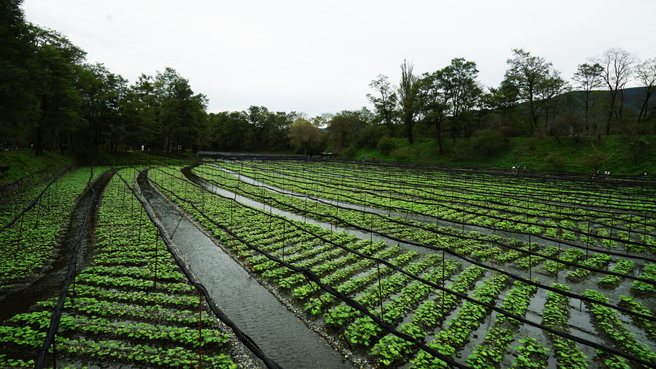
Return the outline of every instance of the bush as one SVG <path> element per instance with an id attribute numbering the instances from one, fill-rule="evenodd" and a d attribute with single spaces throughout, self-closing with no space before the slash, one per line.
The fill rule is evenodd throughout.
<path id="1" fill-rule="evenodd" d="M 582 165 L 591 169 L 596 170 L 604 167 L 610 156 L 606 153 L 595 149 L 592 152 L 584 156 L 581 160 Z"/>
<path id="2" fill-rule="evenodd" d="M 472 147 L 476 152 L 481 153 L 485 155 L 491 155 L 495 154 L 500 151 L 504 147 L 506 143 L 501 133 L 498 131 L 490 129 L 486 129 L 475 132 L 472 137 Z"/>
<path id="3" fill-rule="evenodd" d="M 565 169 L 566 165 L 566 158 L 563 156 L 554 153 L 550 153 L 545 160 L 545 161 L 557 170 L 562 171 Z"/>
<path id="4" fill-rule="evenodd" d="M 394 157 L 398 160 L 402 160 L 401 161 L 412 159 L 413 155 L 409 150 L 407 147 L 402 147 L 392 150 L 390 155 Z"/>
<path id="5" fill-rule="evenodd" d="M 358 151 L 358 149 L 353 145 L 351 145 L 340 153 L 339 156 L 339 157 L 344 158 L 354 158 Z"/>
<path id="6" fill-rule="evenodd" d="M 387 136 L 383 136 L 378 142 L 377 147 L 383 154 L 388 155 L 394 150 L 399 147 L 398 143 L 393 139 Z"/>

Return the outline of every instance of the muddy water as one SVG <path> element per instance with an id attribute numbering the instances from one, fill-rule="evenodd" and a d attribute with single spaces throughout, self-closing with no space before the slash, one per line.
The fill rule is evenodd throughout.
<path id="1" fill-rule="evenodd" d="M 255 341 L 265 354 L 284 368 L 353 368 L 352 364 L 344 360 L 342 356 L 282 305 L 272 294 L 255 280 L 236 262 L 186 218 L 182 218 L 176 207 L 169 202 L 162 206 L 163 198 L 150 187 L 144 175 L 140 175 L 139 182 L 142 193 L 154 209 L 160 209 L 159 217 L 165 227 L 189 264 L 198 279 L 206 288 L 219 307 L 238 327 Z"/>
<path id="2" fill-rule="evenodd" d="M 85 232 L 81 240 L 77 261 L 77 270 L 79 271 L 91 264 L 93 258 L 88 230 L 88 226 L 84 226 L 86 215 L 93 193 L 88 188 L 78 200 L 71 215 L 70 223 L 61 244 L 60 252 L 50 270 L 43 277 L 36 281 L 28 288 L 9 295 L 0 302 L 0 321 L 3 321 L 19 313 L 26 312 L 33 305 L 39 301 L 56 296 L 60 293 L 74 249 L 75 242 L 81 229 Z M 91 214 L 91 219 L 95 218 L 95 213 L 103 191 L 114 173 L 108 171 L 100 175 L 93 185 L 96 195 L 93 200 Z M 69 289 L 74 290 L 74 284 Z"/>

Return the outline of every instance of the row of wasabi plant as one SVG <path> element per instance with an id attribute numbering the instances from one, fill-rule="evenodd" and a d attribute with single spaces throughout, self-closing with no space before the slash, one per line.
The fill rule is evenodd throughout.
<path id="1" fill-rule="evenodd" d="M 94 253 L 95 265 L 79 272 L 70 288 L 54 345 L 50 350 L 50 355 L 57 355 L 56 362 L 71 365 L 101 365 L 109 362 L 140 367 L 165 368 L 195 368 L 199 366 L 221 368 L 237 368 L 229 356 L 231 341 L 218 323 L 202 305 L 199 295 L 177 268 L 156 228 L 120 176 L 131 183 L 136 172 L 131 169 L 123 169 L 114 176 L 102 194 L 102 202 L 94 229 Z M 42 344 L 56 300 L 49 299 L 40 302 L 28 312 L 17 314 L 0 326 L 0 341 L 9 350 L 3 360 L 17 367 L 26 363 L 11 355 L 33 355 Z"/>
<path id="2" fill-rule="evenodd" d="M 567 296 L 543 281 L 563 273 L 582 273 L 578 278 L 573 274 L 571 283 L 606 274 L 595 271 L 609 262 L 624 264 L 614 254 L 609 261 L 605 252 L 590 252 L 580 248 L 520 241 L 432 224 L 424 224 L 399 217 L 380 216 L 374 219 L 373 214 L 358 208 L 335 208 L 330 205 L 282 194 L 250 184 L 229 173 L 207 170 L 192 170 L 201 182 L 192 183 L 176 167 L 152 170 L 151 177 L 163 192 L 215 233 L 225 246 L 233 249 L 235 257 L 244 261 L 244 265 L 274 283 L 295 302 L 306 308 L 309 317 L 318 317 L 336 334 L 375 358 L 383 365 L 395 367 L 409 364 L 417 367 L 447 364 L 441 360 L 426 354 L 413 343 L 387 333 L 370 317 L 324 292 L 302 275 L 250 249 L 252 245 L 292 265 L 316 270 L 322 281 L 368 308 L 373 315 L 446 356 L 457 360 L 460 354 L 478 355 L 464 347 L 483 321 L 498 319 L 506 330 L 488 340 L 479 339 L 481 356 L 485 347 L 501 347 L 506 361 L 511 353 L 519 356 L 514 365 L 521 367 L 535 358 L 530 357 L 534 351 L 557 356 L 566 349 L 553 350 L 554 339 L 538 343 L 528 340 L 519 341 L 516 333 L 520 328 L 540 331 L 538 327 L 503 319 L 504 312 L 522 317 L 536 287 L 551 289 L 556 296 Z M 439 250 L 427 250 L 428 255 L 417 255 L 409 251 L 399 252 L 332 231 L 329 222 L 340 223 L 339 218 L 369 230 L 430 246 L 443 247 L 451 251 L 447 258 L 441 258 Z M 480 276 L 487 275 L 491 285 L 470 293 L 458 283 L 466 271 L 480 269 Z M 326 228 L 282 219 L 274 214 L 269 205 L 325 221 Z M 537 286 L 514 286 L 502 300 L 501 293 L 515 276 L 526 278 L 532 269 L 542 275 Z M 250 208 L 235 201 L 233 195 L 211 195 L 212 185 L 264 203 L 258 208 Z M 370 257 L 383 260 L 421 277 L 426 276 L 427 284 L 423 285 Z M 463 293 L 495 306 L 496 315 L 491 315 L 489 309 L 473 301 L 462 302 L 455 293 Z M 618 268 L 619 278 L 643 277 L 636 268 Z M 483 264 L 474 268 L 460 268 L 469 262 L 461 256 Z M 475 361 L 484 368 L 499 361 L 491 360 Z M 224 226 L 239 237 L 235 239 L 226 234 Z M 426 266 L 417 268 L 423 260 L 433 260 Z M 357 258 L 351 256 L 357 249 L 364 255 Z M 459 320 L 445 322 L 449 314 Z M 531 313 L 544 316 L 548 309 Z M 434 286 L 443 286 L 448 291 L 442 292 Z M 555 331 L 568 332 L 560 325 Z M 607 303 L 612 311 L 615 301 Z M 602 360 L 600 354 L 592 360 Z M 315 214 L 304 213 L 305 208 Z M 545 359 L 539 355 L 535 360 Z"/>
<path id="3" fill-rule="evenodd" d="M 10 201 L 3 206 L 0 218 L 0 227 L 4 227 L 12 221 L 16 220 L 13 225 L 3 230 L 0 234 L 3 241 L 0 245 L 0 252 L 3 256 L 0 260 L 0 297 L 18 289 L 23 288 L 41 276 L 53 261 L 57 251 L 59 238 L 68 225 L 69 214 L 75 206 L 76 200 L 87 187 L 87 182 L 92 181 L 90 168 L 83 168 L 73 171 L 67 172 L 49 182 L 43 183 L 28 190 L 22 197 L 24 201 Z M 34 206 L 28 210 L 28 206 L 34 202 Z"/>
<path id="4" fill-rule="evenodd" d="M 582 243 L 616 243 L 611 240 L 644 242 L 648 246 L 656 246 L 656 239 L 646 233 L 656 230 L 656 218 L 649 216 L 656 208 L 656 204 L 646 196 L 644 201 L 635 203 L 623 192 L 619 192 L 614 196 L 623 200 L 614 204 L 611 211 L 606 210 L 607 202 L 600 207 L 600 197 L 613 196 L 603 195 L 609 189 L 599 187 L 585 192 L 568 189 L 567 194 L 572 202 L 562 201 L 558 204 L 544 200 L 561 197 L 550 193 L 554 187 L 526 183 L 530 188 L 530 197 L 517 197 L 518 190 L 494 196 L 496 187 L 505 188 L 508 184 L 482 176 L 471 177 L 456 192 L 451 184 L 455 181 L 452 177 L 438 179 L 410 172 L 399 178 L 390 179 L 388 174 L 381 172 L 375 166 L 364 172 L 325 172 L 320 176 L 312 170 L 321 170 L 321 166 L 307 166 L 300 174 L 284 167 L 276 166 L 253 162 L 246 165 L 227 162 L 215 164 L 273 186 L 315 197 L 349 202 L 384 209 L 430 215 L 445 220 L 482 225 L 486 227 L 539 234 L 567 240 L 576 240 L 580 237 Z M 626 246 L 640 250 L 641 246 L 628 242 Z M 578 203 L 589 204 L 595 208 L 581 207 Z M 486 188 L 477 191 L 477 185 Z M 632 207 L 625 208 L 627 201 Z"/>
<path id="5" fill-rule="evenodd" d="M 547 274 L 556 275 L 562 271 L 566 271 L 571 267 L 560 262 L 578 263 L 581 267 L 574 271 L 570 271 L 570 277 L 580 281 L 591 274 L 590 268 L 598 269 L 605 264 L 593 261 L 597 257 L 602 259 L 607 263 L 611 261 L 604 252 L 591 253 L 570 246 L 566 247 L 542 246 L 536 242 L 537 247 L 531 246 L 531 251 L 539 253 L 541 257 L 531 256 L 520 258 L 522 250 L 529 250 L 520 246 L 502 250 L 486 242 L 492 241 L 510 246 L 518 245 L 511 239 L 502 240 L 496 235 L 486 235 L 476 232 L 464 232 L 448 227 L 436 227 L 438 224 L 424 224 L 391 216 L 388 221 L 382 216 L 376 216 L 375 221 L 373 214 L 364 214 L 354 209 L 341 209 L 322 203 L 311 203 L 310 208 L 314 214 L 318 213 L 335 217 L 364 228 L 370 227 L 377 232 L 400 238 L 411 239 L 425 244 L 437 246 L 446 245 L 459 254 L 473 256 L 482 261 L 500 261 L 507 262 L 515 260 L 508 257 L 516 254 L 518 267 L 535 267 Z M 241 195 L 248 196 L 268 204 L 292 211 L 308 208 L 307 200 L 284 195 L 271 191 L 261 197 L 261 189 L 247 183 L 239 182 L 237 177 L 219 170 L 215 174 L 194 169 L 194 172 L 210 183 L 222 186 Z M 625 268 L 615 272 L 631 276 L 633 271 Z M 482 241 L 472 243 L 471 238 L 477 238 Z M 544 267 L 538 267 L 539 263 L 544 263 Z M 322 216 L 313 215 L 320 220 Z M 645 284 L 636 285 L 645 288 Z M 463 248 L 458 245 L 468 245 Z M 464 235 L 467 239 L 460 239 Z"/>

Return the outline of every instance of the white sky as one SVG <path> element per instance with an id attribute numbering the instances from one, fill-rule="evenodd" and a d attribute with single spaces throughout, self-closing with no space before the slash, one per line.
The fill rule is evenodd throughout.
<path id="1" fill-rule="evenodd" d="M 209 112 L 246 110 L 250 105 L 265 106 L 271 111 L 302 112 L 311 116 L 371 106 L 365 94 L 374 92 L 367 85 L 380 74 L 387 75 L 394 85 L 400 79 L 400 65 L 404 59 L 413 62 L 415 74 L 438 70 L 448 65 L 453 58 L 462 57 L 477 64 L 480 82 L 485 86 L 497 87 L 503 78 L 513 48 L 521 48 L 552 63 L 569 81 L 579 65 L 613 47 L 619 47 L 638 56 L 641 60 L 656 57 L 655 0 L 558 0 L 544 1 L 522 0 L 362 0 L 301 1 L 279 0 L 24 0 L 23 8 L 27 21 L 62 33 L 74 44 L 86 51 L 88 63 L 103 63 L 110 71 L 134 82 L 140 74 L 153 75 L 169 66 L 189 81 L 194 93 L 204 93 L 209 99 Z"/>

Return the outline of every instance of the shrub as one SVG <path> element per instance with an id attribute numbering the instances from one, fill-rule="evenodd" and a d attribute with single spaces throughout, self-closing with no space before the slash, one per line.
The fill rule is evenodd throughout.
<path id="1" fill-rule="evenodd" d="M 383 154 L 388 155 L 399 146 L 397 142 L 393 139 L 388 136 L 383 136 L 378 142 L 377 147 Z"/>
<path id="2" fill-rule="evenodd" d="M 490 129 L 486 129 L 479 131 L 475 132 L 472 137 L 472 147 L 476 152 L 481 153 L 485 155 L 491 155 L 495 154 L 501 150 L 505 146 L 505 141 L 501 133 L 498 131 Z"/>
<path id="3" fill-rule="evenodd" d="M 554 153 L 550 153 L 545 160 L 546 162 L 552 166 L 557 170 L 561 171 L 565 169 L 566 165 L 566 158 L 563 156 Z"/>

